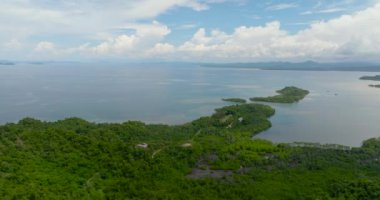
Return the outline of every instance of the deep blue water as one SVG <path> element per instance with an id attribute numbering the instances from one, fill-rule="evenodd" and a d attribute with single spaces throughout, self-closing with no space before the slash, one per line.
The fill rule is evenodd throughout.
<path id="1" fill-rule="evenodd" d="M 372 81 L 361 81 L 357 79 L 363 75 L 371 75 L 375 73 L 359 72 L 321 72 L 299 71 L 267 71 L 251 69 L 225 68 L 207 68 L 194 65 L 170 64 L 65 64 L 19 65 L 12 66 L 0 66 L 0 123 L 15 122 L 27 116 L 51 121 L 74 116 L 97 122 L 120 122 L 130 120 L 141 120 L 148 123 L 159 123 L 178 124 L 187 122 L 202 116 L 211 114 L 214 109 L 229 104 L 219 99 L 227 97 L 248 97 L 273 95 L 275 90 L 292 85 L 310 90 L 311 94 L 298 104 L 270 104 L 276 108 L 276 115 L 270 119 L 274 125 L 271 129 L 257 136 L 277 142 L 305 141 L 310 142 L 333 143 L 355 146 L 359 146 L 362 140 L 372 137 L 380 137 L 380 89 L 367 87 Z"/>

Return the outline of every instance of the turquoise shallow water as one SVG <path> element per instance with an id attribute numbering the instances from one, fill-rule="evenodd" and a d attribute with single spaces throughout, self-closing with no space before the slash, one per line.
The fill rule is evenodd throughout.
<path id="1" fill-rule="evenodd" d="M 28 116 L 45 120 L 56 120 L 74 116 L 97 122 L 118 122 L 130 120 L 140 120 L 150 123 L 157 123 L 180 124 L 212 113 L 214 108 L 220 107 L 229 104 L 219 99 L 226 97 L 247 97 L 273 95 L 274 91 L 288 85 L 293 85 L 310 90 L 311 94 L 300 103 L 288 105 L 278 104 L 270 104 L 276 108 L 276 115 L 270 119 L 274 125 L 271 129 L 257 136 L 277 142 L 305 141 L 310 142 L 333 143 L 355 146 L 360 145 L 361 141 L 368 138 L 380 136 L 380 89 L 367 87 L 372 81 L 361 81 L 357 79 L 363 75 L 372 75 L 376 73 L 358 72 L 321 72 L 299 71 L 266 71 L 251 69 L 206 68 L 195 65 L 173 64 L 130 64 L 126 65 L 116 64 L 58 64 L 30 65 L 0 66 L 0 123 L 15 122 L 24 117 Z"/>

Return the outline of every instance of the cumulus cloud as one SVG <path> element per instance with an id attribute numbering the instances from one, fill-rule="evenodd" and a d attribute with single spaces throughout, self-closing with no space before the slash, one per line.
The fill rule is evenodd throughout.
<path id="1" fill-rule="evenodd" d="M 150 49 L 146 52 L 145 57 L 152 58 L 157 58 L 170 59 L 170 57 L 168 56 L 172 55 L 176 51 L 174 46 L 168 43 L 157 43 L 154 47 Z"/>
<path id="2" fill-rule="evenodd" d="M 79 46 L 80 47 L 68 48 L 60 47 L 53 43 L 52 42 L 44 41 L 39 42 L 34 49 L 34 53 L 42 53 L 43 57 L 50 56 L 55 56 L 53 58 L 69 56 L 74 54 L 89 57 L 87 56 L 99 57 L 97 56 L 112 57 L 129 57 L 142 58 L 148 56 L 162 55 L 165 53 L 171 53 L 171 50 L 175 48 L 166 43 L 159 43 L 167 35 L 172 31 L 167 26 L 156 21 L 151 22 L 153 23 L 142 24 L 132 23 L 118 28 L 122 30 L 128 30 L 132 33 L 118 35 L 113 37 L 109 35 L 103 36 L 106 40 L 98 44 L 94 44 L 86 43 Z M 33 55 L 37 57 L 37 54 Z"/>
<path id="3" fill-rule="evenodd" d="M 134 31 L 134 33 L 128 35 L 126 34 L 120 35 L 115 38 L 110 38 L 109 40 L 89 49 L 89 50 L 94 52 L 98 54 L 134 54 L 138 55 L 140 53 L 145 50 L 153 47 L 157 45 L 157 43 L 161 41 L 164 37 L 170 33 L 171 31 L 167 26 L 155 21 L 151 24 L 131 24 L 124 27 L 125 29 L 129 29 Z"/>
<path id="4" fill-rule="evenodd" d="M 194 35 L 192 39 L 186 42 L 177 49 L 184 54 L 189 54 L 200 59 L 209 60 L 231 60 L 240 61 L 280 59 L 320 59 L 331 60 L 336 58 L 357 60 L 364 59 L 377 59 L 380 55 L 380 26 L 376 26 L 380 21 L 380 3 L 372 7 L 351 15 L 344 15 L 332 20 L 312 23 L 310 27 L 295 34 L 291 34 L 281 29 L 280 22 L 276 21 L 268 23 L 264 26 L 250 27 L 237 27 L 231 35 L 223 32 L 211 32 L 208 36 L 204 29 L 199 29 Z"/>

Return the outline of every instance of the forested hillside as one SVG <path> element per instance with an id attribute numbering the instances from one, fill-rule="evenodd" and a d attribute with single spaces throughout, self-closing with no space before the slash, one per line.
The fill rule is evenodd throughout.
<path id="1" fill-rule="evenodd" d="M 294 147 L 284 144 L 275 144 L 262 140 L 251 140 L 251 136 L 270 127 L 269 117 L 274 114 L 274 110 L 268 106 L 256 104 L 242 104 L 217 109 L 215 114 L 210 117 L 203 117 L 190 123 L 178 126 L 152 125 L 132 121 L 119 124 L 100 124 L 90 123 L 76 117 L 55 122 L 44 122 L 29 118 L 24 119 L 15 124 L 7 124 L 0 127 L 0 196 L 4 199 L 318 199 L 330 198 L 341 199 L 378 199 L 380 195 L 380 139 L 372 139 L 364 142 L 363 147 L 346 150 L 330 148 Z"/>

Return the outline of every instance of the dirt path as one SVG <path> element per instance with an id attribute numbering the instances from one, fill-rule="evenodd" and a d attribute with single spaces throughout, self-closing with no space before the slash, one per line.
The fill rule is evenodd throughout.
<path id="1" fill-rule="evenodd" d="M 152 158 L 153 159 L 157 154 L 167 147 L 168 146 L 165 146 L 160 149 L 156 150 L 152 153 L 151 159 Z M 193 141 L 201 132 L 201 130 L 198 130 L 196 134 L 189 140 Z M 182 141 L 181 143 L 183 143 Z"/>

